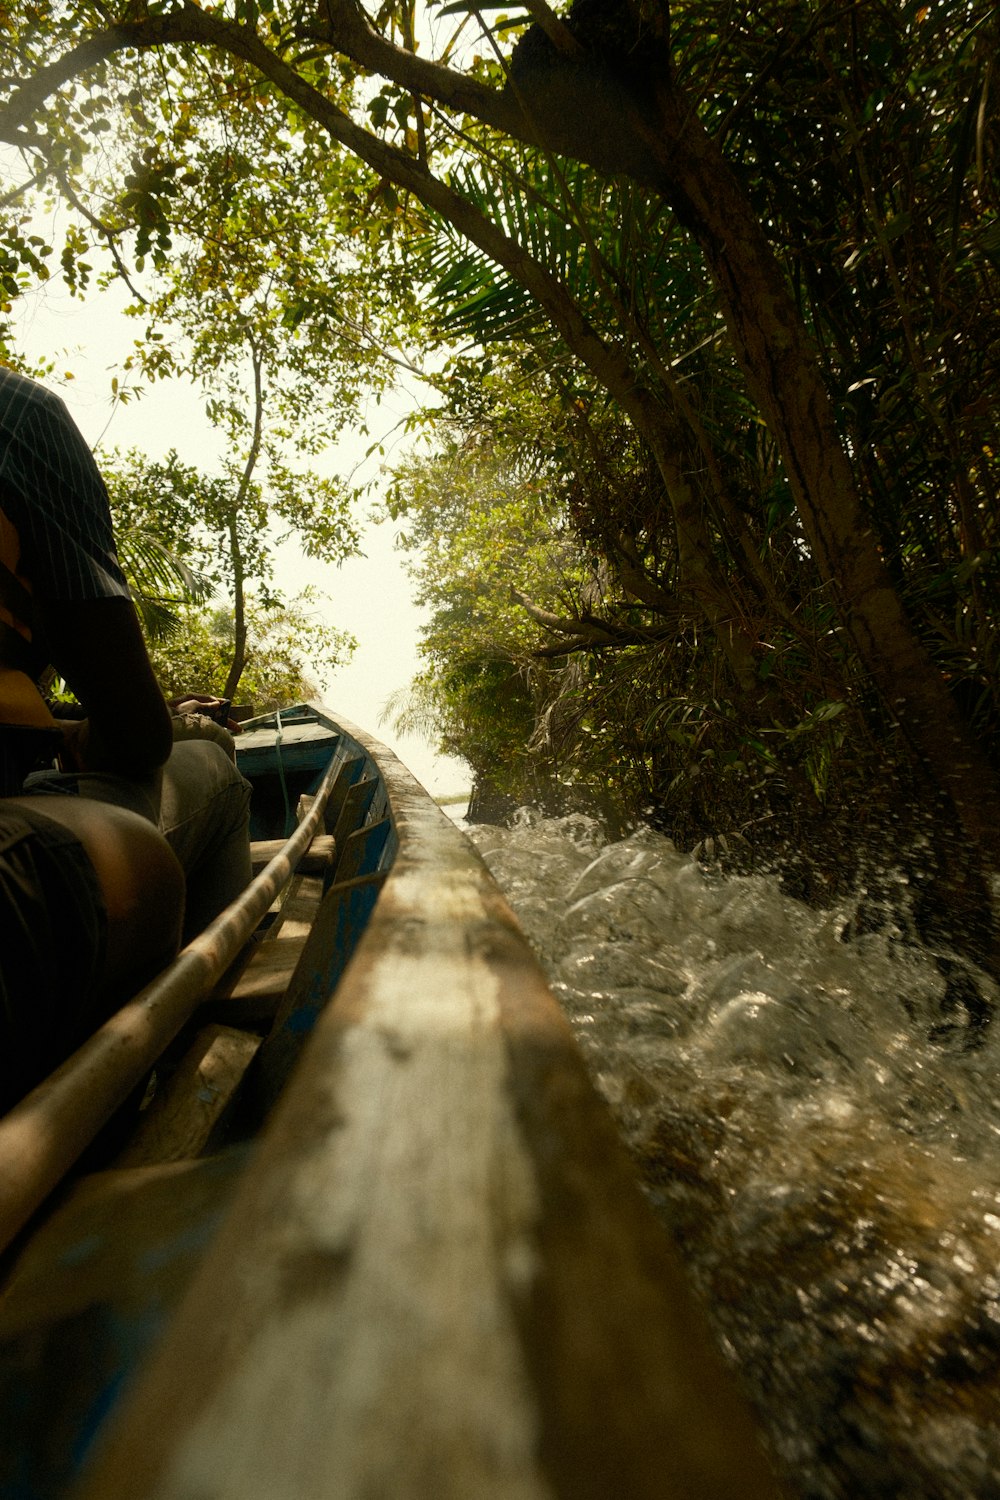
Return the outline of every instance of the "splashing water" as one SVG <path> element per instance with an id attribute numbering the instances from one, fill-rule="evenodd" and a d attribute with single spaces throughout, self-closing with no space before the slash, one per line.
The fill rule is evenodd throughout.
<path id="1" fill-rule="evenodd" d="M 581 816 L 546 820 L 523 809 L 512 829 L 476 827 L 470 833 L 517 913 L 573 1026 L 596 1083 L 614 1111 L 654 1205 L 675 1238 L 724 1350 L 741 1379 L 793 1493 L 822 1500 L 888 1496 L 919 1500 L 1000 1497 L 1000 1022 L 976 1051 L 931 1038 L 940 1019 L 945 983 L 934 956 L 891 929 L 844 942 L 847 911 L 814 910 L 784 895 L 770 877 L 726 877 L 704 868 L 648 829 L 604 846 L 595 823 Z"/>

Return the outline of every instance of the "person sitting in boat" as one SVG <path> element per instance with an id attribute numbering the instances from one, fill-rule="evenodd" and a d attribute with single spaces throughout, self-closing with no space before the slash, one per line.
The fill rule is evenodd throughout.
<path id="1" fill-rule="evenodd" d="M 91 453 L 61 400 L 36 383 L 0 367 L 0 1107 L 7 1107 L 172 956 L 178 946 L 228 904 L 250 880 L 248 786 L 225 748 L 182 716 L 176 745 L 170 709 L 158 688 L 115 549 L 107 494 Z M 87 714 L 83 720 L 56 721 L 36 685 L 49 664 L 65 679 Z M 59 767 L 28 774 L 38 762 Z"/>

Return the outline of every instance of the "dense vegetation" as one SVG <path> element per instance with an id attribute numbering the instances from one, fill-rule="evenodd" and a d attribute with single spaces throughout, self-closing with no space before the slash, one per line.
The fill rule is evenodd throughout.
<path id="1" fill-rule="evenodd" d="M 159 682 L 169 696 L 195 689 L 265 709 L 284 706 L 316 694 L 336 667 L 348 660 L 356 642 L 320 614 L 320 601 L 308 590 L 288 601 L 273 586 L 273 512 L 287 520 L 280 501 L 252 479 L 252 464 L 244 463 L 242 473 L 229 461 L 218 474 L 204 474 L 170 451 L 164 460 L 119 451 L 102 457 L 120 554 L 136 599 Z M 307 482 L 315 486 L 294 509 L 300 535 L 309 551 L 322 550 L 334 562 L 356 549 L 357 533 L 338 487 L 297 475 L 289 486 L 294 503 Z"/>
<path id="2" fill-rule="evenodd" d="M 308 16 L 294 3 L 92 0 L 70 8 L 9 4 L 0 136 L 21 152 L 24 185 L 62 194 L 77 210 L 59 257 L 63 278 L 84 291 L 94 245 L 108 249 L 112 273 L 133 278 L 146 333 L 137 356 L 148 379 L 182 368 L 207 381 L 247 485 L 272 419 L 274 492 L 312 535 L 282 442 L 314 447 L 361 412 L 361 392 L 419 361 L 437 393 L 425 441 L 391 478 L 385 500 L 414 550 L 414 567 L 432 614 L 423 676 L 405 714 L 429 719 L 501 792 L 558 801 L 593 796 L 622 817 L 646 808 L 687 843 L 726 833 L 762 849 L 782 839 L 816 851 L 801 880 L 819 893 L 849 866 L 850 836 L 892 835 L 894 857 L 927 819 L 925 926 L 998 969 L 984 880 L 1000 864 L 997 411 L 1000 317 L 996 62 L 1000 12 L 984 0 L 762 4 L 751 12 L 707 0 L 633 7 L 627 0 L 577 0 L 561 17 L 537 0 L 522 15 L 392 0 L 371 15 L 351 0 L 328 0 Z M 7 195 L 2 277 L 10 299 L 46 271 L 49 247 L 32 239 L 18 191 Z M 319 495 L 327 546 L 334 543 L 342 494 Z"/>

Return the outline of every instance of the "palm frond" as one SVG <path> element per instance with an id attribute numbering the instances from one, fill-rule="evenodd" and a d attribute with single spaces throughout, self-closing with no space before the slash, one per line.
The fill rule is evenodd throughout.
<path id="1" fill-rule="evenodd" d="M 116 539 L 120 562 L 128 580 L 135 605 L 145 631 L 152 640 L 163 640 L 176 630 L 180 622 L 179 610 L 186 605 L 202 603 L 211 595 L 212 585 L 206 577 L 191 567 L 148 528 L 132 527 L 120 531 Z"/>

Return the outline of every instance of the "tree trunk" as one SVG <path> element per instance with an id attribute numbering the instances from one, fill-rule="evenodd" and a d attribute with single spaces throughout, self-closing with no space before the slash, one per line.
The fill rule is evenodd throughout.
<path id="1" fill-rule="evenodd" d="M 239 515 L 247 498 L 262 446 L 264 392 L 263 387 L 263 356 L 254 339 L 252 332 L 248 330 L 246 337 L 251 354 L 254 398 L 254 411 L 251 442 L 229 520 L 230 552 L 233 572 L 234 632 L 234 654 L 225 689 L 225 696 L 233 701 L 246 661 L 247 628 L 246 622 L 245 571 L 238 527 Z"/>
<path id="2" fill-rule="evenodd" d="M 230 514 L 229 524 L 230 554 L 233 571 L 233 609 L 234 633 L 233 656 L 222 696 L 234 702 L 237 690 L 246 662 L 247 633 L 245 589 L 243 558 L 238 535 L 237 514 L 235 508 Z"/>
<path id="3" fill-rule="evenodd" d="M 955 706 L 946 683 L 914 632 L 883 560 L 836 423 L 817 356 L 763 228 L 732 169 L 698 119 L 692 102 L 671 87 L 667 62 L 658 70 L 632 68 L 625 58 L 569 57 L 537 38 L 516 52 L 511 73 L 526 123 L 522 133 L 563 154 L 624 172 L 659 190 L 698 243 L 717 288 L 736 357 L 781 453 L 807 541 L 860 659 L 928 777 L 949 801 L 966 836 L 1000 869 L 1000 790 L 996 775 Z"/>
<path id="4" fill-rule="evenodd" d="M 963 721 L 944 680 L 914 632 L 885 565 L 873 527 L 867 517 L 814 350 L 799 317 L 783 275 L 749 202 L 714 142 L 673 95 L 660 98 L 666 128 L 656 144 L 666 170 L 665 138 L 670 138 L 669 167 L 680 194 L 681 215 L 695 233 L 722 298 L 727 323 L 750 388 L 780 448 L 807 540 L 824 578 L 832 585 L 839 613 L 862 662 L 921 763 L 951 800 L 963 828 L 1000 868 L 1000 792 L 992 769 Z"/>

